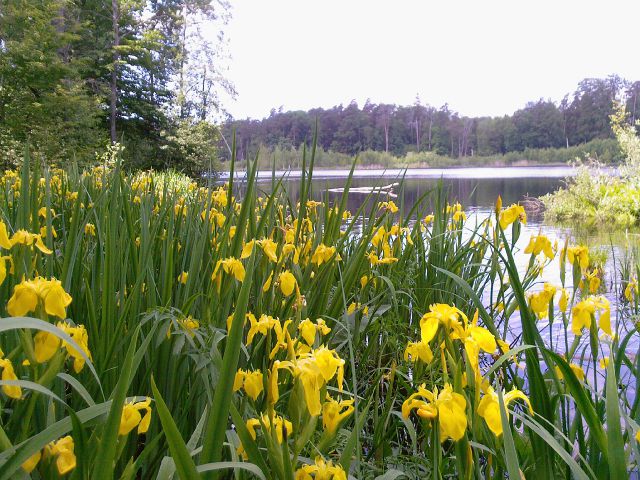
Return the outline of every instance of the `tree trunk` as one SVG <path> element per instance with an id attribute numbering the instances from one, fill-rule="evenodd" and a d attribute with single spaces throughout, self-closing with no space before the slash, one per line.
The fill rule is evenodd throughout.
<path id="1" fill-rule="evenodd" d="M 113 40 L 113 65 L 111 74 L 110 97 L 110 133 L 111 143 L 115 144 L 117 140 L 116 123 L 117 109 L 118 91 L 117 84 L 119 55 L 118 48 L 120 44 L 119 25 L 119 11 L 118 0 L 112 0 L 112 18 Z"/>
<path id="2" fill-rule="evenodd" d="M 201 97 L 201 108 L 200 117 L 201 121 L 206 120 L 207 110 L 207 105 L 208 93 L 205 89 L 206 85 L 206 79 L 207 71 L 206 66 L 203 70 L 202 90 Z"/>
<path id="3" fill-rule="evenodd" d="M 180 118 L 182 119 L 186 118 L 186 113 L 185 108 L 186 104 L 184 78 L 184 73 L 186 49 L 187 16 L 187 7 L 185 3 L 183 10 L 183 23 L 181 36 L 179 76 L 179 92 L 178 97 L 180 113 Z"/>
<path id="4" fill-rule="evenodd" d="M 385 138 L 385 152 L 388 153 L 389 149 L 389 127 L 388 120 L 389 122 L 388 116 L 385 120 L 384 126 Z"/>

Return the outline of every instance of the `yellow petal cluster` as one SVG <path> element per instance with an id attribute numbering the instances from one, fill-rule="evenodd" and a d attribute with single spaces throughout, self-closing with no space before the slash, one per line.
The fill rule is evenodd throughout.
<path id="1" fill-rule="evenodd" d="M 637 280 L 635 278 L 631 278 L 633 279 L 630 279 L 626 286 L 624 291 L 624 295 L 627 300 L 627 301 L 632 302 L 634 298 L 637 298 L 638 296 L 639 289 Z"/>
<path id="2" fill-rule="evenodd" d="M 528 244 L 524 249 L 524 253 L 536 255 L 540 254 L 542 252 L 549 260 L 553 260 L 555 256 L 555 249 L 551 243 L 548 237 L 544 235 L 538 235 L 536 236 L 532 236 Z"/>
<path id="3" fill-rule="evenodd" d="M 331 435 L 335 434 L 340 424 L 354 412 L 354 400 L 352 399 L 338 401 L 328 396 L 322 407 L 323 428 Z"/>
<path id="4" fill-rule="evenodd" d="M 279 283 L 282 294 L 286 297 L 290 296 L 295 290 L 297 286 L 297 282 L 295 277 L 290 271 L 286 270 L 280 274 L 279 279 Z"/>
<path id="5" fill-rule="evenodd" d="M 137 427 L 137 433 L 142 434 L 146 433 L 150 425 L 152 409 L 151 408 L 151 399 L 147 397 L 144 401 L 133 401 L 126 403 L 123 407 L 119 428 L 119 435 L 121 436 L 128 435 L 133 429 Z M 145 411 L 144 416 L 141 415 L 140 411 Z"/>
<path id="6" fill-rule="evenodd" d="M 436 388 L 432 391 L 427 390 L 424 384 L 419 387 L 418 392 L 414 393 L 402 403 L 402 414 L 404 418 L 408 418 L 412 410 L 416 410 L 416 413 L 422 418 L 430 420 L 437 419 L 440 429 L 440 440 L 443 442 L 449 438 L 455 441 L 459 440 L 463 437 L 467 427 L 466 406 L 466 400 L 464 396 L 453 391 L 451 385 L 447 383 L 441 391 Z"/>
<path id="7" fill-rule="evenodd" d="M 513 223 L 517 220 L 526 225 L 527 218 L 526 213 L 523 207 L 517 204 L 513 204 L 502 211 L 500 211 L 499 217 L 499 222 L 500 226 L 503 230 Z"/>
<path id="8" fill-rule="evenodd" d="M 0 368 L 2 369 L 2 373 L 1 377 L 3 381 L 17 381 L 18 379 L 13 368 L 13 366 L 10 360 L 5 358 L 0 358 Z M 20 386 L 16 385 L 3 385 L 2 388 L 3 392 L 9 397 L 15 399 L 20 399 L 22 395 L 22 391 Z"/>
<path id="9" fill-rule="evenodd" d="M 236 373 L 234 381 L 233 390 L 235 392 L 243 388 L 249 397 L 256 401 L 258 397 L 263 391 L 263 375 L 260 370 L 250 371 L 246 371 L 240 368 Z"/>
<path id="10" fill-rule="evenodd" d="M 88 333 L 84 325 L 71 326 L 69 323 L 58 322 L 56 326 L 69 335 L 80 348 L 82 352 L 79 351 L 68 342 L 62 342 L 68 353 L 74 360 L 73 367 L 75 372 L 79 373 L 85 365 L 85 358 L 82 353 L 88 357 L 91 361 L 92 357 L 88 344 Z"/>
<path id="11" fill-rule="evenodd" d="M 459 338 L 464 336 L 463 328 L 464 324 L 468 323 L 468 317 L 460 310 L 454 306 L 446 304 L 433 304 L 429 306 L 430 311 L 424 314 L 420 320 L 421 337 L 421 341 L 428 344 L 435 336 L 440 326 L 444 328 L 447 333 L 452 332 L 457 333 Z"/>
<path id="12" fill-rule="evenodd" d="M 542 319 L 547 317 L 549 312 L 549 304 L 554 297 L 558 288 L 549 283 L 545 283 L 542 290 L 528 295 L 529 305 L 538 318 Z"/>
<path id="13" fill-rule="evenodd" d="M 339 392 L 342 388 L 344 375 L 344 360 L 340 358 L 336 352 L 322 346 L 317 349 L 301 355 L 296 361 L 293 368 L 294 374 L 301 382 L 303 387 L 306 405 L 310 415 L 315 416 L 319 415 L 321 411 L 320 391 L 324 385 L 334 377 L 337 377 Z"/>
<path id="14" fill-rule="evenodd" d="M 502 435 L 503 429 L 498 396 L 492 388 L 489 388 L 481 400 L 477 408 L 478 413 L 485 421 L 490 430 L 497 436 Z M 503 395 L 503 399 L 506 412 L 508 419 L 509 415 L 508 405 L 518 399 L 522 400 L 527 406 L 531 414 L 535 413 L 528 398 L 521 390 L 514 389 Z"/>
<path id="15" fill-rule="evenodd" d="M 572 309 L 572 330 L 575 335 L 581 335 L 583 327 L 589 329 L 596 314 L 598 314 L 598 325 L 600 329 L 610 336 L 612 335 L 610 316 L 610 304 L 606 297 L 602 296 L 590 296 L 575 304 Z"/>
<path id="16" fill-rule="evenodd" d="M 9 239 L 6 224 L 0 220 L 0 246 L 6 249 L 10 249 L 17 245 L 34 246 L 43 253 L 48 255 L 54 253 L 43 242 L 41 234 L 34 234 L 22 229 L 16 231 Z"/>
<path id="17" fill-rule="evenodd" d="M 12 316 L 23 316 L 31 312 L 35 312 L 39 304 L 43 306 L 45 311 L 49 315 L 53 315 L 62 319 L 66 318 L 66 307 L 68 307 L 72 300 L 71 296 L 64 290 L 60 281 L 55 279 L 47 280 L 41 277 L 38 277 L 33 280 L 24 280 L 19 284 L 14 287 L 14 291 L 12 296 L 7 303 L 7 311 Z"/>
<path id="18" fill-rule="evenodd" d="M 245 277 L 245 270 L 243 265 L 241 261 L 235 258 L 232 257 L 221 260 L 218 261 L 212 275 L 212 281 L 215 280 L 218 272 L 221 266 L 226 274 L 233 275 L 236 280 L 242 282 Z"/>
<path id="19" fill-rule="evenodd" d="M 572 246 L 567 248 L 567 259 L 569 263 L 573 265 L 577 263 L 583 272 L 586 271 L 589 265 L 590 261 L 588 248 L 585 246 Z"/>
<path id="20" fill-rule="evenodd" d="M 341 259 L 340 255 L 336 253 L 336 248 L 333 246 L 329 247 L 323 244 L 319 244 L 314 251 L 311 258 L 311 263 L 321 266 L 323 263 L 327 263 L 333 259 L 336 261 L 340 261 Z"/>
<path id="21" fill-rule="evenodd" d="M 323 319 L 317 319 L 315 323 L 314 323 L 308 318 L 299 323 L 298 327 L 301 336 L 307 344 L 307 345 L 311 346 L 314 344 L 316 336 L 316 332 L 320 333 L 321 336 L 324 336 L 331 332 L 331 329 L 328 327 Z"/>
<path id="22" fill-rule="evenodd" d="M 334 465 L 331 461 L 327 462 L 321 457 L 316 457 L 314 465 L 305 465 L 295 472 L 295 480 L 347 480 L 346 472 L 338 465 Z"/>
<path id="23" fill-rule="evenodd" d="M 263 415 L 259 418 L 252 418 L 246 421 L 246 427 L 254 441 L 257 437 L 256 428 L 263 427 L 265 428 L 267 432 L 271 432 L 271 428 L 275 428 L 277 443 L 282 444 L 284 438 L 283 429 L 286 429 L 287 435 L 291 435 L 293 432 L 293 426 L 290 421 L 280 416 L 274 415 L 272 419 L 267 415 Z"/>

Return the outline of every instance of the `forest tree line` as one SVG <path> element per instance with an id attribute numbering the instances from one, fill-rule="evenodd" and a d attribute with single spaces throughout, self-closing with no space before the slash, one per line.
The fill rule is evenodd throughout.
<path id="1" fill-rule="evenodd" d="M 224 90 L 233 94 L 233 88 L 225 78 L 220 68 L 224 42 L 224 27 L 230 15 L 227 0 L 38 0 L 0 0 L 0 161 L 7 165 L 20 158 L 27 143 L 32 153 L 52 161 L 89 160 L 108 145 L 118 143 L 125 147 L 122 153 L 133 168 L 174 167 L 188 172 L 202 169 L 217 156 L 218 129 L 212 120 L 219 111 L 218 93 Z"/>
<path id="2" fill-rule="evenodd" d="M 447 157 L 490 156 L 535 149 L 564 148 L 579 145 L 598 139 L 614 138 L 608 118 L 614 110 L 614 101 L 625 101 L 630 120 L 635 123 L 640 82 L 631 82 L 613 75 L 603 79 L 591 78 L 582 80 L 572 94 L 568 94 L 558 103 L 542 99 L 528 104 L 513 114 L 500 117 L 468 117 L 451 110 L 446 104 L 439 108 L 423 104 L 418 97 L 413 105 L 375 104 L 368 101 L 360 108 L 355 101 L 346 106 L 340 105 L 328 109 L 318 108 L 307 111 L 292 111 L 272 110 L 270 116 L 262 120 L 245 119 L 226 122 L 223 126 L 223 136 L 227 142 L 235 130 L 239 158 L 253 155 L 261 147 L 284 149 L 296 148 L 305 143 L 309 144 L 314 135 L 316 120 L 318 125 L 317 143 L 323 150 L 352 155 L 365 151 L 387 152 L 399 157 L 411 152 L 430 152 Z"/>

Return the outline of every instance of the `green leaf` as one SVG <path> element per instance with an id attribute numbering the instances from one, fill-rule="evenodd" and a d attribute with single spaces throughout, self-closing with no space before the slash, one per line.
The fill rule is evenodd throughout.
<path id="1" fill-rule="evenodd" d="M 197 471 L 200 472 L 216 471 L 230 469 L 243 469 L 248 471 L 253 474 L 258 478 L 262 480 L 266 480 L 266 478 L 260 469 L 255 465 L 250 463 L 242 462 L 217 462 L 213 463 L 210 463 L 197 466 Z"/>
<path id="2" fill-rule="evenodd" d="M 119 379 L 112 396 L 112 402 L 108 417 L 101 436 L 96 456 L 97 460 L 94 468 L 95 480 L 108 480 L 113 478 L 119 427 L 127 391 L 130 385 L 133 374 L 132 370 L 134 357 L 140 326 L 138 326 L 133 333 L 130 342 L 129 348 L 125 357 Z"/>
<path id="3" fill-rule="evenodd" d="M 183 439 L 158 389 L 152 375 L 151 382 L 151 386 L 155 401 L 156 407 L 168 444 L 179 478 L 183 480 L 195 479 L 199 478 L 199 474 Z"/>
<path id="4" fill-rule="evenodd" d="M 217 383 L 207 425 L 205 431 L 205 438 L 201 455 L 201 460 L 208 463 L 211 461 L 216 462 L 221 459 L 223 443 L 227 427 L 234 380 L 237 369 L 243 334 L 243 328 L 253 276 L 257 248 L 254 248 L 247 267 L 245 277 L 236 304 L 236 308 L 225 346 L 220 377 Z"/>
<path id="5" fill-rule="evenodd" d="M 341 465 L 345 472 L 349 473 L 353 453 L 357 445 L 359 434 L 363 427 L 367 418 L 367 413 L 371 404 L 369 402 L 362 411 L 358 415 L 356 421 L 342 452 L 338 463 Z"/>
<path id="6" fill-rule="evenodd" d="M 606 405 L 607 441 L 609 456 L 609 470 L 611 479 L 623 479 L 627 474 L 627 469 L 625 455 L 625 447 L 622 430 L 619 406 L 618 387 L 613 362 L 609 362 L 607 367 L 606 388 Z"/>
<path id="7" fill-rule="evenodd" d="M 503 433 L 503 440 L 505 457 L 510 480 L 511 479 L 521 479 L 521 471 L 513 438 L 511 430 L 511 426 L 508 418 L 503 398 L 502 391 L 498 389 L 498 395 Z"/>

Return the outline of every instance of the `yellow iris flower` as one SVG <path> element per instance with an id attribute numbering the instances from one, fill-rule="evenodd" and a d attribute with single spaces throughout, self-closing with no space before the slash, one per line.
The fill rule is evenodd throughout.
<path id="1" fill-rule="evenodd" d="M 10 239 L 8 235 L 8 232 L 6 224 L 2 221 L 0 221 L 0 247 L 4 248 L 4 249 L 8 250 L 12 248 L 12 244 Z"/>
<path id="2" fill-rule="evenodd" d="M 503 432 L 499 402 L 498 396 L 492 388 L 489 388 L 481 400 L 478 406 L 478 413 L 485 421 L 490 429 L 496 437 L 501 436 Z M 509 404 L 518 399 L 523 400 L 526 404 L 531 414 L 534 413 L 530 402 L 527 396 L 521 391 L 516 388 L 503 395 L 504 403 L 507 415 L 509 418 L 509 412 L 508 408 Z"/>
<path id="3" fill-rule="evenodd" d="M 11 248 L 16 245 L 34 246 L 43 253 L 48 255 L 54 252 L 47 247 L 46 247 L 42 240 L 42 235 L 28 232 L 25 230 L 18 230 L 11 236 L 10 242 Z"/>
<path id="4" fill-rule="evenodd" d="M 430 347 L 428 343 L 422 342 L 409 342 L 404 352 L 404 359 L 408 361 L 410 357 L 413 362 L 421 361 L 424 363 L 430 363 L 433 359 L 433 354 Z"/>
<path id="5" fill-rule="evenodd" d="M 386 256 L 383 258 L 379 258 L 378 255 L 373 252 L 369 252 L 366 256 L 368 258 L 371 265 L 380 265 L 396 263 L 399 259 L 391 256 Z"/>
<path id="6" fill-rule="evenodd" d="M 561 291 L 561 295 L 558 303 L 560 311 L 565 312 L 567 308 L 569 299 L 568 292 L 564 287 Z"/>
<path id="7" fill-rule="evenodd" d="M 496 339 L 491 332 L 485 328 L 477 325 L 479 312 L 476 310 L 471 323 L 466 324 L 464 329 L 460 332 L 458 329 L 451 334 L 452 339 L 459 339 L 463 341 L 468 361 L 476 376 L 480 376 L 479 363 L 479 355 L 481 350 L 487 353 L 494 353 L 497 347 Z"/>
<path id="8" fill-rule="evenodd" d="M 310 346 L 314 344 L 316 336 L 316 332 L 319 332 L 323 336 L 324 336 L 331 332 L 331 329 L 328 327 L 323 319 L 317 319 L 315 325 L 311 320 L 307 318 L 300 323 L 298 327 L 300 334 L 306 343 Z"/>
<path id="9" fill-rule="evenodd" d="M 12 274 L 14 270 L 13 261 L 13 260 L 11 256 L 0 256 L 0 285 L 3 283 L 6 278 L 7 274 L 6 262 L 9 261 L 10 263 L 10 271 Z"/>
<path id="10" fill-rule="evenodd" d="M 254 418 L 247 420 L 246 425 L 247 429 L 254 441 L 257 437 L 256 428 L 263 427 L 270 433 L 272 427 L 275 427 L 276 437 L 279 444 L 282 444 L 284 438 L 283 433 L 283 428 L 287 430 L 287 435 L 293 434 L 293 426 L 291 422 L 280 416 L 275 415 L 272 422 L 269 416 L 263 415 L 259 418 Z"/>
<path id="11" fill-rule="evenodd" d="M 391 213 L 397 213 L 399 209 L 393 201 L 390 201 L 386 202 L 380 202 L 379 205 L 379 209 L 381 210 L 385 210 Z"/>
<path id="12" fill-rule="evenodd" d="M 539 319 L 548 317 L 549 305 L 557 290 L 557 288 L 551 284 L 545 283 L 542 291 L 533 293 L 528 296 L 529 305 Z"/>
<path id="13" fill-rule="evenodd" d="M 296 471 L 294 479 L 297 480 L 347 480 L 347 476 L 343 469 L 338 465 L 334 465 L 331 461 L 327 462 L 321 457 L 316 457 L 314 465 L 305 465 Z"/>
<path id="14" fill-rule="evenodd" d="M 578 336 L 582 334 L 582 329 L 586 327 L 588 330 L 591 326 L 592 318 L 595 318 L 596 311 L 599 315 L 598 322 L 598 327 L 611 337 L 612 334 L 610 318 L 610 305 L 608 300 L 603 296 L 590 296 L 574 305 L 572 309 L 572 330 L 574 334 Z"/>
<path id="15" fill-rule="evenodd" d="M 96 234 L 96 229 L 95 225 L 91 223 L 86 223 L 84 229 L 84 233 L 87 235 L 94 236 L 95 238 Z"/>
<path id="16" fill-rule="evenodd" d="M 66 308 L 72 301 L 71 297 L 63 288 L 60 281 L 55 279 L 47 280 L 41 277 L 31 280 L 24 280 L 19 284 L 14 287 L 14 292 L 7 304 L 7 311 L 12 316 L 23 316 L 30 312 L 35 312 L 39 302 L 43 305 L 46 313 L 63 319 L 66 318 Z"/>
<path id="17" fill-rule="evenodd" d="M 499 212 L 499 221 L 500 227 L 504 230 L 508 226 L 515 222 L 516 220 L 520 220 L 521 223 L 526 224 L 527 220 L 526 212 L 522 206 L 516 204 L 512 204 L 512 205 L 505 209 Z"/>
<path id="18" fill-rule="evenodd" d="M 277 244 L 271 239 L 265 238 L 256 242 L 262 249 L 264 253 L 271 262 L 277 263 L 278 259 L 276 253 L 277 248 Z"/>
<path id="19" fill-rule="evenodd" d="M 586 274 L 586 278 L 588 281 L 589 293 L 593 294 L 596 293 L 600 286 L 601 282 L 599 275 L 600 272 L 598 268 L 596 268 L 591 272 Z"/>
<path id="20" fill-rule="evenodd" d="M 466 325 L 468 318 L 463 312 L 454 306 L 446 304 L 433 304 L 429 306 L 430 311 L 424 314 L 420 321 L 421 335 L 421 341 L 428 344 L 435 336 L 441 324 L 447 332 L 452 331 L 458 334 L 458 338 L 464 336 L 462 319 Z"/>
<path id="21" fill-rule="evenodd" d="M 402 409 L 402 414 L 405 419 L 409 417 L 410 412 L 413 410 L 422 418 L 434 421 L 437 417 L 440 430 L 440 438 L 443 443 L 448 437 L 456 441 L 463 437 L 467 427 L 466 406 L 466 400 L 464 396 L 453 391 L 451 385 L 447 383 L 441 391 L 436 388 L 432 391 L 427 390 L 424 384 L 419 387 L 418 392 L 413 394 L 403 402 Z"/>
<path id="22" fill-rule="evenodd" d="M 221 265 L 225 273 L 229 274 L 234 276 L 236 280 L 242 282 L 245 277 L 245 270 L 243 265 L 241 261 L 235 258 L 232 257 L 218 261 L 212 275 L 212 281 L 216 279 L 219 269 Z"/>
<path id="23" fill-rule="evenodd" d="M 41 363 L 47 362 L 49 360 L 53 357 L 60 347 L 61 341 L 57 336 L 51 333 L 43 331 L 39 331 L 34 337 L 34 350 L 36 362 Z"/>
<path id="24" fill-rule="evenodd" d="M 344 376 L 344 360 L 339 357 L 335 351 L 323 346 L 306 354 L 301 355 L 294 365 L 294 375 L 301 381 L 303 388 L 308 411 L 313 416 L 318 416 L 321 412 L 320 391 L 323 386 L 336 375 L 337 378 L 339 391 L 342 391 L 343 380 Z"/>
<path id="25" fill-rule="evenodd" d="M 256 401 L 258 397 L 263 391 L 263 374 L 260 370 L 250 371 L 239 369 L 236 373 L 234 381 L 233 390 L 235 392 L 243 388 L 249 397 Z"/>
<path id="26" fill-rule="evenodd" d="M 122 411 L 119 429 L 119 435 L 122 436 L 126 435 L 132 431 L 136 427 L 138 427 L 137 432 L 138 434 L 142 434 L 146 433 L 149 427 L 151 418 L 151 399 L 147 397 L 145 401 L 137 402 L 133 401 L 124 405 Z M 141 415 L 140 411 L 145 411 L 144 416 Z"/>
<path id="27" fill-rule="evenodd" d="M 69 323 L 58 322 L 57 326 L 71 337 L 81 349 L 91 361 L 92 357 L 88 344 L 88 334 L 84 325 L 80 325 L 73 327 Z M 70 344 L 67 342 L 63 342 L 63 346 L 74 360 L 73 368 L 76 373 L 80 372 L 84 366 L 85 362 L 84 356 Z"/>
<path id="28" fill-rule="evenodd" d="M 536 255 L 540 254 L 542 252 L 548 259 L 552 260 L 555 256 L 555 250 L 552 245 L 550 240 L 544 235 L 531 236 L 528 246 L 527 244 L 524 250 L 524 253 Z"/>
<path id="29" fill-rule="evenodd" d="M 285 270 L 280 274 L 279 279 L 279 283 L 282 294 L 286 297 L 290 296 L 296 289 L 297 283 L 295 276 L 289 271 Z"/>
<path id="30" fill-rule="evenodd" d="M 2 368 L 2 373 L 1 377 L 3 381 L 17 381 L 18 379 L 13 368 L 13 366 L 10 360 L 4 358 L 0 358 L 0 368 Z M 22 394 L 21 386 L 16 385 L 3 385 L 2 388 L 3 392 L 9 397 L 15 399 L 20 399 Z"/>
<path id="31" fill-rule="evenodd" d="M 340 424 L 354 412 L 353 399 L 345 400 L 339 402 L 328 396 L 322 407 L 323 428 L 331 435 L 335 434 Z"/>
<path id="32" fill-rule="evenodd" d="M 589 257 L 589 252 L 587 246 L 573 246 L 567 248 L 567 259 L 571 265 L 577 263 L 583 272 L 588 268 L 590 260 Z"/>
<path id="33" fill-rule="evenodd" d="M 625 298 L 630 302 L 634 299 L 633 298 L 638 296 L 638 291 L 639 291 L 637 279 L 633 278 L 634 279 L 630 279 L 625 288 L 624 293 Z"/>
<path id="34" fill-rule="evenodd" d="M 324 263 L 328 263 L 333 257 L 335 261 L 340 261 L 341 259 L 340 255 L 336 253 L 336 248 L 332 246 L 330 247 L 323 244 L 319 244 L 316 248 L 313 253 L 311 259 L 311 263 L 321 266 Z"/>
<path id="35" fill-rule="evenodd" d="M 67 435 L 54 442 L 52 442 L 45 447 L 45 454 L 57 457 L 56 458 L 56 466 L 59 474 L 64 475 L 72 470 L 76 467 L 76 457 L 74 453 L 74 442 L 71 436 Z"/>

